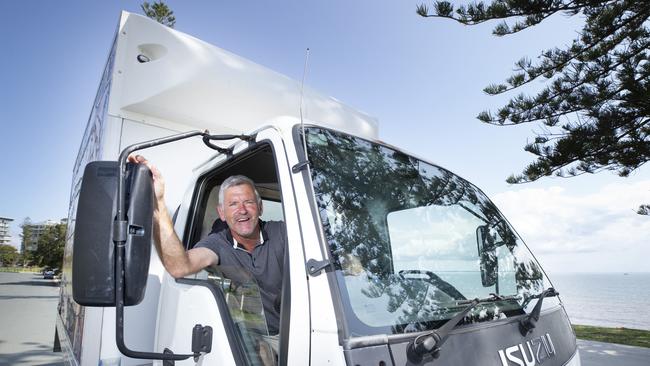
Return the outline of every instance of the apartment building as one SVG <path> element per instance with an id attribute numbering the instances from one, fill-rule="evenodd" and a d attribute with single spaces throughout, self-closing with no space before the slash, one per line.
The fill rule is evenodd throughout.
<path id="1" fill-rule="evenodd" d="M 27 224 L 23 226 L 30 228 L 29 229 L 30 236 L 27 238 L 23 238 L 23 242 L 22 245 L 25 250 L 30 251 L 34 251 L 37 249 L 37 245 L 39 237 L 43 234 L 48 227 L 67 222 L 67 218 L 59 220 L 46 220 L 42 222 Z"/>
<path id="2" fill-rule="evenodd" d="M 14 221 L 13 219 L 4 217 L 0 217 L 0 244 L 5 244 L 10 245 L 11 243 L 11 222 Z"/>

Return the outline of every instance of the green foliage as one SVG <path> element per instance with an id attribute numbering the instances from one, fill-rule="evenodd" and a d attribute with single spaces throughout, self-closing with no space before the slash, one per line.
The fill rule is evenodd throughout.
<path id="1" fill-rule="evenodd" d="M 482 2 L 454 7 L 449 2 L 435 1 L 431 14 L 425 5 L 418 6 L 417 11 L 420 16 L 447 18 L 469 26 L 492 20 L 499 20 L 492 33 L 499 36 L 515 33 L 535 25 L 557 13 L 573 16 L 579 14 L 585 19 L 583 29 L 569 46 L 541 51 L 537 64 L 526 58 L 515 63 L 515 73 L 503 83 L 490 85 L 483 90 L 489 95 L 498 95 L 524 86 L 535 80 L 545 80 L 546 86 L 535 95 L 518 94 L 496 112 L 484 111 L 476 117 L 483 122 L 496 125 L 513 125 L 531 122 L 538 123 L 541 128 L 533 142 L 526 144 L 524 149 L 536 156 L 536 160 L 523 169 L 523 173 L 507 178 L 508 183 L 522 183 L 553 175 L 567 177 L 606 170 L 614 171 L 624 178 L 650 160 L 650 32 L 649 27 L 650 7 L 646 1 L 626 0 L 598 1 L 594 0 L 494 0 L 489 4 Z"/>
<path id="2" fill-rule="evenodd" d="M 625 328 L 610 328 L 580 325 L 572 325 L 577 338 L 596 341 L 621 344 L 642 347 L 650 348 L 650 331 L 644 330 Z"/>
<path id="3" fill-rule="evenodd" d="M 171 28 L 175 28 L 174 27 L 176 20 L 172 10 L 162 1 L 155 1 L 151 3 L 144 1 L 141 8 L 145 15 L 151 19 L 155 20 L 158 22 Z"/>
<path id="4" fill-rule="evenodd" d="M 0 266 L 11 266 L 15 264 L 19 257 L 19 254 L 16 248 L 10 245 L 4 244 L 0 244 Z"/>
<path id="5" fill-rule="evenodd" d="M 36 250 L 33 254 L 35 260 L 39 266 L 45 266 L 53 268 L 61 268 L 62 266 L 65 243 L 66 228 L 67 224 L 57 224 L 46 227 L 43 233 L 38 240 L 38 245 Z"/>

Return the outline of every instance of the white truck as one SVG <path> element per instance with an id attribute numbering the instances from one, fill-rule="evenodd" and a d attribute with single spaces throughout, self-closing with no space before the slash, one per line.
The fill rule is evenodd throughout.
<path id="1" fill-rule="evenodd" d="M 541 267 L 501 213 L 478 188 L 447 170 L 377 140 L 377 122 L 369 116 L 268 69 L 141 16 L 123 12 L 73 171 L 69 220 L 55 342 L 69 365 L 141 365 L 146 364 L 269 365 L 581 365 L 574 335 L 561 301 Z M 147 168 L 126 164 L 126 155 L 138 150 L 157 165 L 165 176 L 167 206 L 173 208 L 175 230 L 188 250 L 213 230 L 220 183 L 231 174 L 244 174 L 254 180 L 264 204 L 263 220 L 283 220 L 287 235 L 280 302 L 279 348 L 274 353 L 265 342 L 268 331 L 257 285 L 253 277 L 230 278 L 218 266 L 177 280 L 165 271 L 151 243 L 152 182 Z"/>

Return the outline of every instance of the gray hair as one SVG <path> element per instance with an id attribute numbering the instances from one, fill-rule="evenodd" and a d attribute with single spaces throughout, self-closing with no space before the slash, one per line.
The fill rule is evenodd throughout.
<path id="1" fill-rule="evenodd" d="M 258 206 L 261 208 L 262 200 L 257 190 L 253 181 L 249 178 L 243 175 L 233 175 L 224 180 L 221 185 L 219 190 L 218 197 L 218 205 L 223 208 L 224 199 L 225 191 L 230 188 L 241 185 L 249 185 L 253 190 L 255 194 Z"/>

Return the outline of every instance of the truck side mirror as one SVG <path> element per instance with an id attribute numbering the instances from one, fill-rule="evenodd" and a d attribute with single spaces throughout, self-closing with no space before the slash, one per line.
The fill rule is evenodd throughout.
<path id="1" fill-rule="evenodd" d="M 93 306 L 110 307 L 115 306 L 115 245 L 113 241 L 113 224 L 117 211 L 116 204 L 117 188 L 119 176 L 119 164 L 115 161 L 96 161 L 88 164 L 85 169 L 79 196 L 74 227 L 72 273 L 73 297 L 76 302 L 84 306 Z M 124 260 L 125 275 L 124 306 L 136 305 L 142 301 L 145 291 L 150 259 L 153 206 L 154 202 L 152 177 L 148 168 L 141 164 L 127 164 L 126 196 L 128 228 Z"/>
<path id="2" fill-rule="evenodd" d="M 480 264 L 481 280 L 483 287 L 489 287 L 494 286 L 498 280 L 498 259 L 496 253 L 496 246 L 489 234 L 489 229 L 487 225 L 481 225 L 476 229 L 477 239 L 477 243 L 479 259 Z"/>

